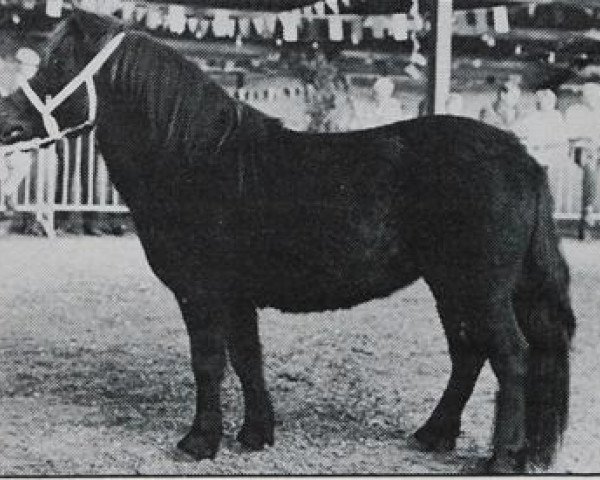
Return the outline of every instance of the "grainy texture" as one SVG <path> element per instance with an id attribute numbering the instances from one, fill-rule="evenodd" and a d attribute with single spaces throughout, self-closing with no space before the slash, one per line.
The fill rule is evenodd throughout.
<path id="1" fill-rule="evenodd" d="M 453 454 L 424 454 L 408 449 L 406 439 L 427 418 L 444 388 L 450 365 L 445 342 L 430 293 L 422 282 L 383 300 L 371 302 L 351 310 L 307 315 L 283 315 L 273 310 L 260 311 L 267 381 L 273 396 L 277 421 L 275 446 L 259 453 L 242 453 L 234 437 L 242 422 L 241 398 L 236 377 L 228 369 L 224 386 L 225 439 L 216 461 L 193 462 L 173 447 L 193 419 L 194 391 L 185 329 L 172 295 L 151 275 L 136 237 L 91 239 L 65 238 L 55 241 L 11 236 L 0 240 L 2 255 L 0 323 L 0 475 L 87 474 L 356 473 L 454 473 L 464 471 L 489 454 L 495 381 L 487 365 L 464 414 L 463 433 Z M 600 243 L 563 242 L 573 272 L 572 296 L 579 325 L 573 349 L 572 421 L 553 471 L 561 472 L 600 472 L 600 388 L 597 340 L 600 336 L 598 285 L 600 281 Z"/>

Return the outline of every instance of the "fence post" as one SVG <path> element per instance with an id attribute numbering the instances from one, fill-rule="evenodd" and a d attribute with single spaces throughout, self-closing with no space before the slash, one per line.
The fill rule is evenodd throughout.
<path id="1" fill-rule="evenodd" d="M 37 168 L 38 173 L 36 180 L 36 219 L 42 226 L 48 238 L 52 239 L 55 238 L 54 219 L 56 174 L 56 146 L 52 142 L 49 146 L 39 149 Z"/>

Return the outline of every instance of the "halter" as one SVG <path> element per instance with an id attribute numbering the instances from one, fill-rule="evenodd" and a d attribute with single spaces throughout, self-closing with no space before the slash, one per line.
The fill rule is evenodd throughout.
<path id="1" fill-rule="evenodd" d="M 20 85 L 27 98 L 36 109 L 41 114 L 45 129 L 50 137 L 55 138 L 60 137 L 60 130 L 57 122 L 52 112 L 69 98 L 81 85 L 85 83 L 88 97 L 88 122 L 92 123 L 95 121 L 97 110 L 97 95 L 93 77 L 107 61 L 121 43 L 126 33 L 121 32 L 109 41 L 94 57 L 77 76 L 72 79 L 55 97 L 47 97 L 45 104 L 31 87 L 27 80 L 23 79 Z"/>
<path id="2" fill-rule="evenodd" d="M 38 138 L 20 142 L 6 146 L 0 146 L 0 180 L 3 195 L 9 194 L 17 188 L 19 183 L 29 170 L 31 163 L 31 156 L 27 152 L 51 143 L 70 131 L 77 130 L 82 126 L 69 128 L 61 132 L 57 121 L 52 113 L 85 82 L 88 99 L 88 113 L 87 124 L 92 124 L 96 121 L 97 107 L 97 93 L 93 77 L 100 69 L 119 46 L 125 36 L 125 32 L 121 32 L 111 39 L 93 58 L 76 77 L 75 77 L 54 97 L 47 96 L 45 104 L 30 85 L 27 79 L 23 78 L 20 83 L 21 89 L 30 102 L 41 115 L 48 137 L 42 139 Z"/>

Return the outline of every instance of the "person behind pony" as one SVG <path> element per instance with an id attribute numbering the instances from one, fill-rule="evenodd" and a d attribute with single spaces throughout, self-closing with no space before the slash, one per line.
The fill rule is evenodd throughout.
<path id="1" fill-rule="evenodd" d="M 448 96 L 445 103 L 445 112 L 447 115 L 458 116 L 465 116 L 463 98 L 461 94 L 455 92 L 451 92 Z"/>
<path id="2" fill-rule="evenodd" d="M 516 123 L 520 116 L 519 102 L 521 97 L 521 88 L 514 82 L 510 81 L 503 84 L 497 91 L 496 99 L 491 105 L 483 108 L 480 112 L 479 120 L 502 129 L 511 130 Z"/>
<path id="3" fill-rule="evenodd" d="M 569 177 L 572 167 L 569 162 L 569 146 L 565 120 L 561 111 L 557 109 L 557 96 L 552 90 L 542 89 L 535 92 L 536 109 L 522 117 L 513 127 L 513 131 L 525 145 L 532 156 L 543 166 L 547 169 L 549 183 L 558 208 L 567 208 L 559 202 L 568 199 L 574 192 L 560 191 L 562 178 Z"/>
<path id="4" fill-rule="evenodd" d="M 10 230 L 14 232 L 41 236 L 45 234 L 43 227 L 37 220 L 35 214 L 30 212 L 15 212 L 15 206 L 18 184 L 15 184 L 4 200 L 7 208 L 7 212 L 12 218 Z M 14 67 L 10 81 L 12 91 L 16 90 L 22 81 L 27 81 L 33 77 L 37 71 L 40 61 L 39 55 L 33 50 L 29 48 L 19 48 L 12 59 Z M 26 174 L 22 169 L 24 168 L 29 171 L 31 181 L 29 193 L 33 199 L 37 193 L 34 187 L 37 182 L 37 168 L 29 162 L 24 167 L 25 157 L 30 161 L 30 157 L 16 154 L 13 166 L 14 171 L 20 170 L 22 172 L 14 177 L 21 178 Z"/>
<path id="5" fill-rule="evenodd" d="M 369 97 L 366 101 L 360 102 L 356 110 L 356 115 L 351 124 L 351 129 L 363 129 L 372 128 L 396 122 L 405 118 L 404 110 L 402 102 L 394 96 L 395 88 L 395 83 L 388 77 L 384 76 L 377 79 L 373 85 Z"/>
<path id="6" fill-rule="evenodd" d="M 589 82 L 582 87 L 581 94 L 581 102 L 573 105 L 568 108 L 565 115 L 570 148 L 575 161 L 583 169 L 582 202 L 582 212 L 580 230 L 580 237 L 585 236 L 585 225 L 593 226 L 592 214 L 597 210 L 597 190 L 598 164 L 600 149 L 600 84 Z"/>
<path id="7" fill-rule="evenodd" d="M 536 92 L 536 109 L 519 119 L 513 126 L 513 131 L 527 147 L 531 154 L 544 166 L 550 166 L 557 162 L 564 163 L 568 157 L 566 124 L 563 115 L 557 108 L 557 95 L 547 88 Z"/>

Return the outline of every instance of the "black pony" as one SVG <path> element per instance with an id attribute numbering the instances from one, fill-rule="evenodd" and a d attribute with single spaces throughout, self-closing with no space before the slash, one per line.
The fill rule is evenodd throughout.
<path id="1" fill-rule="evenodd" d="M 192 428 L 178 446 L 198 459 L 215 457 L 222 435 L 220 387 L 227 356 L 241 381 L 245 403 L 245 420 L 238 437 L 243 445 L 255 451 L 274 441 L 274 413 L 265 385 L 257 323 L 257 308 L 272 307 L 295 313 L 349 307 L 376 297 L 384 297 L 422 277 L 433 291 L 449 345 L 453 369 L 447 387 L 429 420 L 414 434 L 413 444 L 427 451 L 451 450 L 459 433 L 461 415 L 485 360 L 489 360 L 499 383 L 492 457 L 487 467 L 494 472 L 522 470 L 528 464 L 549 466 L 566 424 L 569 392 L 569 345 L 575 326 L 568 290 L 569 273 L 559 249 L 552 217 L 553 207 L 544 171 L 511 135 L 470 120 L 448 117 L 429 117 L 356 133 L 323 135 L 298 133 L 284 129 L 280 123 L 232 99 L 183 56 L 139 32 L 131 31 L 95 77 L 99 100 L 96 136 L 112 179 L 131 211 L 152 270 L 175 294 L 191 339 L 192 365 L 197 385 L 197 411 Z M 123 26 L 115 20 L 77 11 L 52 34 L 38 74 L 30 84 L 40 97 L 56 94 Z M 44 134 L 40 116 L 20 90 L 0 102 L 0 137 L 5 144 Z M 77 125 L 85 118 L 85 90 L 81 89 L 56 112 L 62 127 Z"/>

